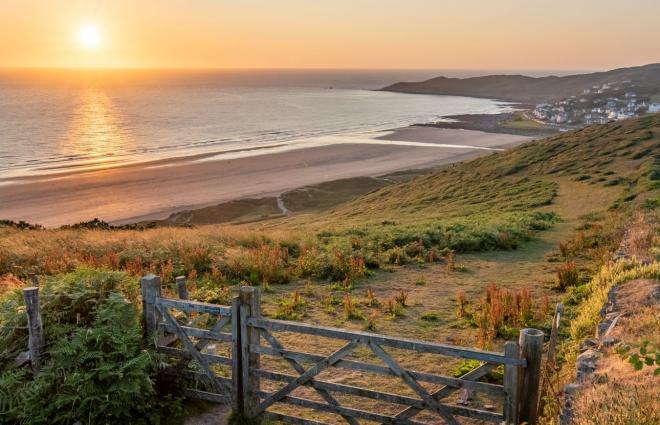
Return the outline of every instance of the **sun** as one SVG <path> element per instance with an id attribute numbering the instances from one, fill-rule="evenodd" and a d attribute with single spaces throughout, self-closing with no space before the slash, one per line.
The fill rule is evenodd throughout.
<path id="1" fill-rule="evenodd" d="M 78 40 L 82 47 L 89 49 L 94 49 L 98 48 L 101 42 L 101 35 L 97 27 L 93 25 L 87 25 L 79 29 L 78 36 Z"/>

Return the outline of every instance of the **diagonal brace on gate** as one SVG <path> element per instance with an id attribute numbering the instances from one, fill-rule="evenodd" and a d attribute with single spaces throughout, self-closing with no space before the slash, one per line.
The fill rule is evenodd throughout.
<path id="1" fill-rule="evenodd" d="M 317 393 L 328 403 L 334 406 L 340 406 L 340 404 L 334 396 L 329 391 L 316 386 L 313 378 L 310 383 Z M 273 348 L 277 350 L 283 350 L 284 346 L 266 329 L 261 329 L 261 333 L 271 346 Z M 302 375 L 305 371 L 304 366 L 300 364 L 297 360 L 280 355 L 280 357 L 287 361 L 295 371 Z M 356 418 L 344 415 L 340 415 L 351 425 L 359 425 L 360 423 Z"/>
<path id="2" fill-rule="evenodd" d="M 302 374 L 296 379 L 292 381 L 277 391 L 273 393 L 263 401 L 259 405 L 257 409 L 258 413 L 264 412 L 268 407 L 282 399 L 294 390 L 307 382 L 327 368 L 332 366 L 344 357 L 348 355 L 361 343 L 357 339 L 351 341 L 338 350 L 323 359 Z"/>
<path id="3" fill-rule="evenodd" d="M 458 422 L 447 408 L 443 406 L 434 398 L 412 377 L 408 371 L 404 369 L 386 352 L 377 344 L 371 341 L 367 343 L 371 349 L 390 369 L 394 374 L 400 378 L 421 397 L 429 409 L 437 413 L 450 425 L 460 425 Z"/>
<path id="4" fill-rule="evenodd" d="M 486 363 L 462 376 L 460 379 L 468 381 L 476 381 L 486 375 L 497 366 L 494 364 Z M 458 387 L 443 386 L 443 387 L 430 394 L 435 400 L 440 400 L 450 395 L 459 389 Z M 409 419 L 423 410 L 414 406 L 410 406 L 405 409 L 395 416 L 398 419 Z"/>
<path id="5" fill-rule="evenodd" d="M 188 335 L 165 307 L 156 304 L 156 308 L 165 319 L 167 323 L 171 325 L 186 349 L 197 362 L 199 363 L 205 374 L 209 379 L 210 383 L 216 391 L 229 394 L 233 394 L 231 386 L 224 382 L 216 379 L 216 376 L 206 358 L 204 358 L 193 342 L 190 339 Z"/>

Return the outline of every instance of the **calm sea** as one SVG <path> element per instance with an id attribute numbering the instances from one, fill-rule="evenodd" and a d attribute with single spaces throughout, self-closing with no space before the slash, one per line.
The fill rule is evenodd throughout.
<path id="1" fill-rule="evenodd" d="M 495 101 L 463 97 L 412 95 L 373 91 L 396 81 L 416 81 L 447 73 L 440 71 L 95 71 L 23 71 L 0 71 L 0 177 L 40 174 L 108 164 L 135 162 L 169 157 L 256 147 L 329 135 L 370 132 L 436 120 L 446 115 L 469 113 L 496 113 L 508 107 Z"/>

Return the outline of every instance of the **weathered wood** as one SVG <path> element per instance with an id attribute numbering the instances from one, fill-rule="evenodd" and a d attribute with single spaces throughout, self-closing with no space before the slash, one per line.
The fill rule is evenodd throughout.
<path id="1" fill-rule="evenodd" d="M 238 296 L 232 299 L 232 314 L 231 319 L 232 341 L 231 362 L 232 360 L 232 385 L 234 390 L 232 393 L 232 412 L 243 414 L 243 396 L 242 373 L 241 350 L 240 317 L 240 300 Z"/>
<path id="2" fill-rule="evenodd" d="M 219 315 L 227 317 L 231 317 L 231 307 L 207 303 L 185 300 L 178 300 L 165 298 L 161 298 L 159 295 L 155 302 L 162 306 L 188 312 L 193 312 L 207 313 L 213 315 Z"/>
<path id="3" fill-rule="evenodd" d="M 419 383 L 386 352 L 377 344 L 371 341 L 367 344 L 371 350 L 401 379 L 414 391 L 423 399 L 428 409 L 432 410 L 443 418 L 448 425 L 459 425 L 458 421 L 453 416 L 446 407 L 437 402 Z"/>
<path id="4" fill-rule="evenodd" d="M 186 276 L 177 276 L 175 279 L 179 299 L 184 300 L 189 300 L 189 294 L 187 288 Z"/>
<path id="5" fill-rule="evenodd" d="M 141 278 L 141 289 L 143 301 L 143 308 L 146 336 L 149 341 L 156 341 L 158 329 L 158 315 L 155 303 L 157 298 L 161 297 L 161 277 L 151 274 Z"/>
<path id="6" fill-rule="evenodd" d="M 352 352 L 359 344 L 357 340 L 349 342 L 345 345 L 320 361 L 302 374 L 293 381 L 287 384 L 261 402 L 258 407 L 258 412 L 264 412 L 269 406 L 278 401 L 285 396 L 301 385 L 307 382 L 327 368 L 330 367 L 342 358 Z"/>
<path id="7" fill-rule="evenodd" d="M 393 417 L 372 412 L 365 411 L 360 409 L 341 406 L 334 406 L 324 403 L 304 398 L 287 395 L 282 398 L 280 402 L 324 412 L 340 414 L 357 418 L 374 421 L 383 424 L 421 425 L 426 424 L 406 420 L 400 421 L 395 421 Z M 271 393 L 260 391 L 258 395 L 264 398 L 270 397 Z"/>
<path id="8" fill-rule="evenodd" d="M 29 351 L 25 351 L 20 353 L 19 353 L 17 357 L 15 358 L 14 365 L 15 367 L 19 368 L 26 364 L 30 361 L 30 353 Z"/>
<path id="9" fill-rule="evenodd" d="M 192 354 L 186 349 L 182 349 L 178 348 L 161 345 L 157 346 L 157 350 L 162 353 L 177 357 L 186 360 L 193 360 L 194 358 Z M 200 353 L 201 356 L 206 359 L 207 363 L 213 364 L 232 365 L 231 358 L 214 354 Z"/>
<path id="10" fill-rule="evenodd" d="M 520 331 L 520 336 L 519 341 L 521 352 L 521 357 L 525 359 L 527 365 L 523 372 L 520 394 L 519 421 L 532 425 L 536 424 L 538 413 L 540 374 L 544 336 L 543 332 L 536 329 L 527 328 Z"/>
<path id="11" fill-rule="evenodd" d="M 556 362 L 556 351 L 558 336 L 558 332 L 560 324 L 562 314 L 564 309 L 563 304 L 559 303 L 556 307 L 555 315 L 554 315 L 552 323 L 547 355 L 547 367 L 550 369 L 554 369 Z"/>
<path id="12" fill-rule="evenodd" d="M 161 314 L 169 324 L 175 327 L 176 332 L 185 348 L 200 365 L 203 372 L 208 376 L 210 385 L 219 393 L 231 394 L 232 388 L 224 382 L 215 380 L 216 376 L 210 366 L 210 363 L 205 355 L 204 355 L 197 350 L 185 331 L 180 328 L 177 323 L 168 310 L 160 305 L 158 305 L 157 308 Z"/>
<path id="13" fill-rule="evenodd" d="M 243 403 L 244 415 L 248 418 L 256 418 L 260 412 L 258 408 L 260 400 L 258 394 L 260 390 L 260 381 L 258 376 L 250 373 L 250 369 L 259 369 L 260 363 L 259 354 L 250 350 L 250 345 L 259 345 L 260 339 L 260 334 L 259 330 L 248 325 L 248 321 L 253 318 L 257 319 L 261 317 L 260 293 L 257 288 L 246 286 L 240 288 L 239 296 L 240 302 L 240 323 L 241 345 L 241 370 L 243 386 Z"/>
<path id="14" fill-rule="evenodd" d="M 414 407 L 420 411 L 427 408 L 423 400 L 411 397 L 348 385 L 316 380 L 311 380 L 303 385 L 318 389 L 342 393 L 382 401 L 389 403 Z M 492 412 L 475 409 L 465 408 L 461 408 L 459 415 L 489 420 L 498 421 L 502 419 L 503 415 Z M 284 382 L 290 382 L 296 379 L 296 376 L 279 373 L 260 369 L 253 372 L 265 379 Z M 397 415 L 396 418 L 405 420 L 410 418 Z M 447 409 L 451 410 L 453 406 L 443 404 Z"/>
<path id="15" fill-rule="evenodd" d="M 219 403 L 226 403 L 230 401 L 230 396 L 198 390 L 185 388 L 183 391 L 185 397 L 199 399 L 212 402 Z"/>
<path id="16" fill-rule="evenodd" d="M 313 384 L 315 380 L 312 380 L 312 386 L 323 399 L 329 404 L 338 406 L 339 402 L 328 391 Z M 271 333 L 264 329 L 263 328 L 261 333 L 271 346 L 272 348 L 280 350 L 284 348 L 282 345 Z M 294 370 L 302 375 L 305 371 L 305 367 L 294 359 L 286 358 L 285 359 L 291 366 Z M 359 425 L 359 422 L 355 419 L 348 416 L 342 416 L 350 425 Z"/>
<path id="17" fill-rule="evenodd" d="M 518 404 L 519 398 L 518 393 L 519 381 L 518 366 L 509 365 L 505 365 L 504 378 L 505 399 L 504 404 L 504 413 L 506 425 L 516 425 L 518 422 Z M 517 343 L 512 341 L 510 341 L 505 344 L 505 355 L 515 358 L 518 358 L 520 354 L 520 349 Z"/>
<path id="18" fill-rule="evenodd" d="M 507 358 L 503 353 L 492 352 L 475 349 L 470 349 L 454 346 L 393 337 L 358 331 L 352 331 L 336 328 L 305 324 L 279 320 L 258 318 L 248 320 L 248 325 L 275 331 L 287 331 L 346 340 L 358 339 L 363 342 L 372 342 L 380 345 L 416 351 L 477 360 L 492 363 L 524 365 L 524 361 Z"/>
<path id="19" fill-rule="evenodd" d="M 497 366 L 494 364 L 486 363 L 460 377 L 459 380 L 470 381 L 476 381 L 487 374 Z M 445 386 L 430 394 L 434 399 L 439 400 L 448 396 L 459 389 L 458 387 Z M 408 419 L 419 413 L 422 409 L 415 406 L 411 406 L 397 414 L 395 418 Z M 409 371 L 419 382 L 420 378 L 415 376 L 415 372 Z M 501 391 L 503 391 L 502 387 Z"/>
<path id="20" fill-rule="evenodd" d="M 39 287 L 29 287 L 23 289 L 24 299 L 27 312 L 27 319 L 29 335 L 28 340 L 28 344 L 29 356 L 33 373 L 34 375 L 38 374 L 41 367 L 41 352 L 45 342 L 39 304 Z"/>
<path id="21" fill-rule="evenodd" d="M 339 414 L 377 422 L 383 424 L 410 425 L 427 425 L 427 424 L 407 419 L 402 419 L 377 413 L 365 411 L 360 409 L 341 406 L 334 406 L 305 398 L 292 396 L 285 396 L 280 402 L 312 409 L 325 412 Z M 447 407 L 451 413 L 460 416 L 468 417 L 495 422 L 499 422 L 503 420 L 503 415 L 492 412 L 476 410 L 453 405 Z M 267 392 L 260 392 L 259 395 L 265 398 L 271 394 Z M 270 416 L 270 411 L 266 416 Z"/>
<path id="22" fill-rule="evenodd" d="M 474 380 L 461 378 L 456 378 L 423 372 L 413 371 L 408 371 L 415 380 L 450 386 L 456 389 L 464 388 L 480 392 L 496 395 L 504 395 L 504 390 L 501 385 L 478 382 Z M 251 346 L 249 350 L 262 354 L 301 361 L 317 362 L 323 360 L 324 356 L 307 353 L 298 352 L 261 346 Z M 389 368 L 374 364 L 351 360 L 344 360 L 342 359 L 333 366 L 337 367 L 392 376 L 396 376 Z"/>
<path id="23" fill-rule="evenodd" d="M 178 376 L 176 375 L 183 377 L 187 379 L 191 379 L 198 382 L 202 382 L 208 377 L 204 373 L 200 372 L 196 372 L 188 369 L 184 369 L 176 372 L 167 369 L 163 372 L 170 375 Z M 232 379 L 221 376 L 216 376 L 215 380 L 224 382 L 231 385 Z"/>
<path id="24" fill-rule="evenodd" d="M 181 328 L 185 330 L 190 337 L 200 338 L 204 340 L 197 344 L 203 343 L 204 344 L 197 349 L 201 350 L 211 341 L 215 341 L 232 342 L 232 335 L 229 333 L 220 332 L 216 329 L 202 329 L 182 325 Z M 161 322 L 158 327 L 163 331 L 171 334 L 175 334 L 175 328 L 168 324 Z"/>

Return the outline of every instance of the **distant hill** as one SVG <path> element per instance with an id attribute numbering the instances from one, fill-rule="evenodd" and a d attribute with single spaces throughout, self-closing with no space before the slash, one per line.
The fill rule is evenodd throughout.
<path id="1" fill-rule="evenodd" d="M 520 75 L 495 75 L 467 78 L 457 78 L 437 77 L 421 82 L 399 82 L 381 89 L 385 91 L 424 94 L 452 95 L 491 98 L 509 101 L 534 103 L 545 102 L 554 102 L 580 93 L 584 90 L 594 86 L 616 81 L 624 81 L 629 80 L 639 87 L 639 92 L 651 94 L 660 93 L 660 63 L 635 67 L 623 68 L 602 72 L 564 76 L 531 77 Z"/>

